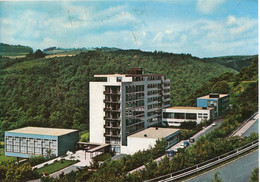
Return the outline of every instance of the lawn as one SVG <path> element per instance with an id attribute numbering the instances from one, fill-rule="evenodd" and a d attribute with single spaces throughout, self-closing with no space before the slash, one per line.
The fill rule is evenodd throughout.
<path id="1" fill-rule="evenodd" d="M 40 174 L 42 174 L 42 172 L 47 172 L 47 174 L 50 174 L 60 170 L 69 166 L 78 162 L 79 161 L 71 160 L 60 160 L 62 161 L 57 161 L 51 164 L 38 169 L 37 172 Z"/>
<path id="2" fill-rule="evenodd" d="M 0 163 L 6 161 L 13 160 L 11 161 L 16 160 L 17 160 L 16 157 L 13 157 L 5 156 L 4 152 L 4 148 L 0 148 Z"/>

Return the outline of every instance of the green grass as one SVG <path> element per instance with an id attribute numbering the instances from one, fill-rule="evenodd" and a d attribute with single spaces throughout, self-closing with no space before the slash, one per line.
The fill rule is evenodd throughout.
<path id="1" fill-rule="evenodd" d="M 4 152 L 4 148 L 0 148 L 0 164 L 2 162 L 6 162 L 11 160 L 12 161 L 16 160 L 16 157 L 5 156 Z"/>
<path id="2" fill-rule="evenodd" d="M 46 166 L 39 169 L 36 171 L 40 174 L 42 174 L 42 172 L 47 172 L 47 174 L 50 174 L 60 170 L 69 166 L 78 162 L 79 161 L 67 160 L 61 160 L 64 162 L 58 161 Z"/>
<path id="3" fill-rule="evenodd" d="M 29 53 L 27 52 L 19 52 L 21 53 L 13 52 L 0 52 L 0 55 L 3 56 L 8 56 L 6 57 L 11 56 L 24 56 Z"/>

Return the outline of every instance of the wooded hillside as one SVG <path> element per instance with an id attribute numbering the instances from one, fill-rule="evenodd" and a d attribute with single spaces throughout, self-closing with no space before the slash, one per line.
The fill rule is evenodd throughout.
<path id="1" fill-rule="evenodd" d="M 1 118 L 0 122 L 2 131 L 25 126 L 38 126 L 68 128 L 78 128 L 82 130 L 88 129 L 88 114 L 89 110 L 88 105 L 89 100 L 88 95 L 89 81 L 94 81 L 93 74 L 103 74 L 124 73 L 126 69 L 133 67 L 142 67 L 145 73 L 150 73 L 165 74 L 171 81 L 171 105 L 182 105 L 184 100 L 193 92 L 208 80 L 225 72 L 238 73 L 234 70 L 217 64 L 205 62 L 198 58 L 183 54 L 175 54 L 159 52 L 143 52 L 139 50 L 122 50 L 111 52 L 107 52 L 100 50 L 85 52 L 72 57 L 62 57 L 34 59 L 32 58 L 13 59 L 3 58 L 0 59 L 1 72 L 0 76 Z"/>

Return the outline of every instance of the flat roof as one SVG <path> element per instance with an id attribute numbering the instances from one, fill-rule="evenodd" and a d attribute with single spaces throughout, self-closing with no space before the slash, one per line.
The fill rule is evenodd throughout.
<path id="1" fill-rule="evenodd" d="M 197 107 L 183 106 L 173 106 L 175 107 L 164 108 L 167 109 L 176 109 L 191 110 L 209 110 L 214 109 L 212 108 L 206 107 L 208 108 L 203 109 L 203 107 Z"/>
<path id="2" fill-rule="evenodd" d="M 65 129 L 53 128 L 37 127 L 23 127 L 25 128 L 21 128 L 8 131 L 6 132 L 13 133 L 30 134 L 40 135 L 44 135 L 59 136 L 71 133 L 72 132 L 78 131 L 79 130 L 69 129 Z"/>
<path id="3" fill-rule="evenodd" d="M 123 74 L 108 74 L 104 75 L 94 75 L 94 77 L 124 77 L 127 75 Z"/>
<path id="4" fill-rule="evenodd" d="M 137 133 L 133 134 L 127 137 L 145 138 L 152 138 L 157 139 L 164 138 L 176 132 L 180 131 L 180 129 L 168 128 L 157 128 L 156 130 L 156 127 L 152 127 L 148 128 Z M 144 136 L 146 135 L 147 137 Z"/>
<path id="5" fill-rule="evenodd" d="M 156 76 L 165 76 L 165 74 L 107 74 L 105 75 L 94 75 L 94 77 L 141 77 Z"/>
<path id="6" fill-rule="evenodd" d="M 219 94 L 219 98 L 210 98 L 209 95 L 204 96 L 197 98 L 200 99 L 217 99 L 222 98 L 228 96 L 228 94 Z"/>

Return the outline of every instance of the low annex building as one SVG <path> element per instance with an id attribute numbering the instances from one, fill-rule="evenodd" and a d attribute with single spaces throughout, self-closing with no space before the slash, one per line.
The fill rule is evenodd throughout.
<path id="1" fill-rule="evenodd" d="M 165 148 L 168 148 L 180 141 L 180 136 L 181 132 L 179 129 L 169 128 L 165 128 L 151 127 L 131 135 L 127 137 L 127 146 L 122 146 L 122 153 L 131 155 L 140 150 L 140 151 L 149 149 L 150 147 L 154 147 L 158 139 L 162 139 L 167 141 L 169 145 Z"/>
<path id="2" fill-rule="evenodd" d="M 168 124 L 170 126 L 180 126 L 182 122 L 193 121 L 194 121 L 198 124 L 199 124 L 203 121 L 208 120 L 215 119 L 214 112 L 214 108 L 204 107 L 194 107 L 178 106 L 174 106 L 176 107 L 171 107 L 164 109 L 163 110 L 163 122 L 164 124 Z"/>
<path id="3" fill-rule="evenodd" d="M 49 153 L 52 155 L 57 156 L 64 155 L 68 151 L 74 152 L 76 144 L 79 139 L 79 134 L 78 130 L 68 129 L 47 128 L 39 127 L 26 127 L 22 128 L 8 131 L 5 132 L 5 155 L 8 156 L 20 157 L 27 158 L 33 155 L 41 155 L 45 156 Z"/>

